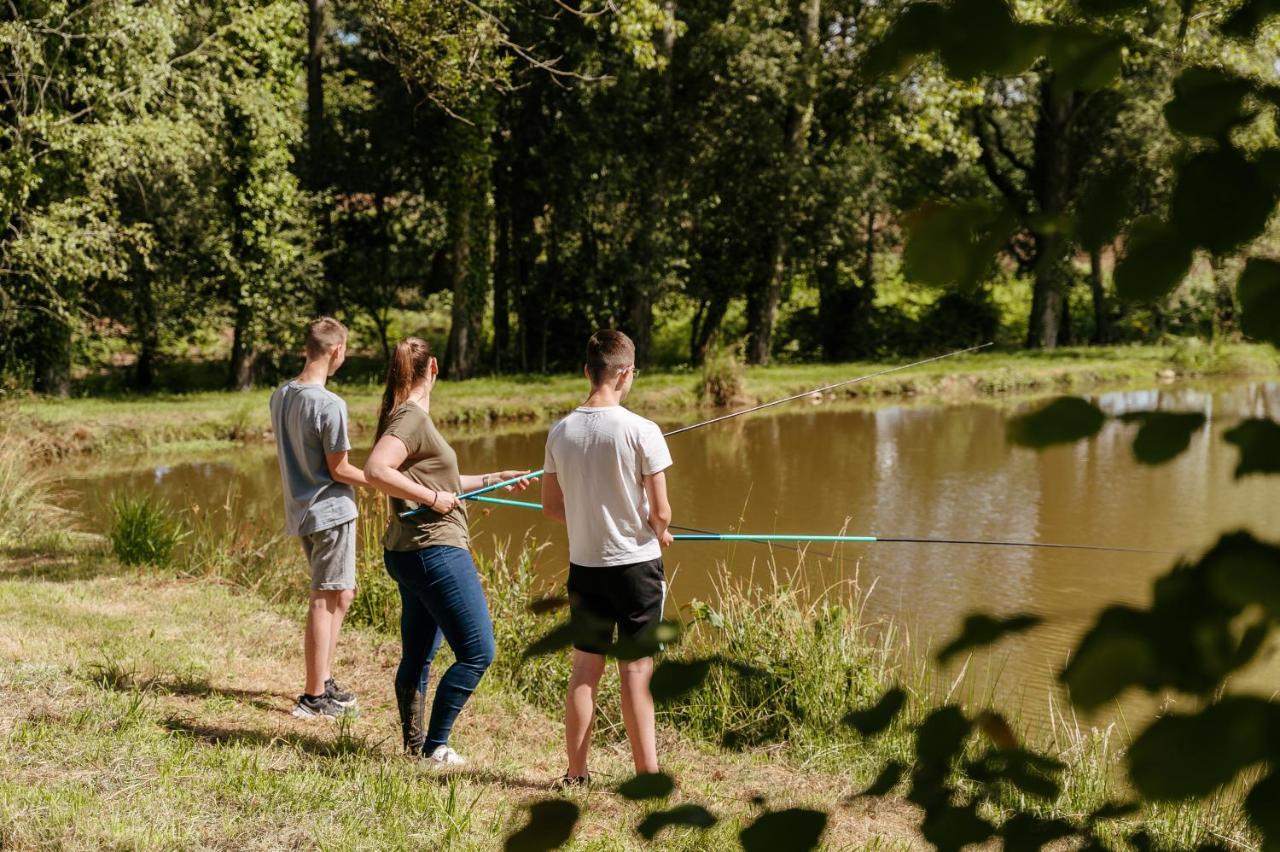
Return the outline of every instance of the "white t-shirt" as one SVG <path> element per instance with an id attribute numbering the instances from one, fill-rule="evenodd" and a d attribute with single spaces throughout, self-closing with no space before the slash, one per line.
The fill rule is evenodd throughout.
<path id="1" fill-rule="evenodd" d="M 555 474 L 564 495 L 571 563 L 588 568 L 633 564 L 661 557 L 661 545 L 648 522 L 649 504 L 642 477 L 660 473 L 673 463 L 665 441 L 658 426 L 620 406 L 580 407 L 555 424 L 548 435 L 544 463 L 546 473 Z"/>

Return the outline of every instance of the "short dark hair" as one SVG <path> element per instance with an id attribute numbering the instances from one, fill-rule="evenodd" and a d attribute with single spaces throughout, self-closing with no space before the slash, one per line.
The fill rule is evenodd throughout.
<path id="1" fill-rule="evenodd" d="M 634 342 L 624 333 L 614 330 L 601 330 L 592 335 L 587 345 L 586 366 L 593 386 L 600 386 L 608 377 L 609 373 L 619 371 L 633 365 L 635 356 Z"/>
<path id="2" fill-rule="evenodd" d="M 331 317 L 321 317 L 309 323 L 305 337 L 305 354 L 308 359 L 320 358 L 330 352 L 337 346 L 345 342 L 348 335 L 348 328 L 337 320 Z"/>

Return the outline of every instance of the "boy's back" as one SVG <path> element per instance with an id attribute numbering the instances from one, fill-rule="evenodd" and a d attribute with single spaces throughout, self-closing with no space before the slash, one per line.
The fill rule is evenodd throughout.
<path id="1" fill-rule="evenodd" d="M 350 451 L 347 435 L 347 409 L 341 398 L 319 385 L 302 383 L 292 380 L 279 387 L 270 398 L 271 417 L 277 443 L 288 535 L 302 535 L 330 528 L 353 520 L 357 515 L 354 487 L 332 479 L 325 454 Z"/>
<path id="2" fill-rule="evenodd" d="M 661 558 L 661 545 L 648 521 L 650 507 L 642 478 L 663 471 L 673 463 L 658 425 L 633 413 L 620 405 L 601 407 L 580 407 L 554 425 L 548 436 L 544 468 L 557 476 L 564 497 L 571 563 L 586 567 L 616 566 Z"/>

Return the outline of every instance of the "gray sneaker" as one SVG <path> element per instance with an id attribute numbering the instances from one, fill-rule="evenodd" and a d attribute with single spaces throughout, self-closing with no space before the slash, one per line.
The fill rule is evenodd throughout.
<path id="1" fill-rule="evenodd" d="M 357 702 L 357 698 L 355 694 L 340 687 L 333 678 L 329 678 L 325 683 L 325 691 L 324 696 L 330 699 L 341 707 L 346 708 L 354 706 Z"/>
<path id="2" fill-rule="evenodd" d="M 315 697 L 303 694 L 299 696 L 292 712 L 293 717 L 304 719 L 327 718 L 336 718 L 345 714 L 349 710 L 334 701 L 326 695 Z"/>

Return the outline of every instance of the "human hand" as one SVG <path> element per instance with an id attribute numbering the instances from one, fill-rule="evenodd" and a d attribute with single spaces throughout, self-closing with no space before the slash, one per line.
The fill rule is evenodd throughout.
<path id="1" fill-rule="evenodd" d="M 659 537 L 661 547 L 665 549 L 673 543 L 674 539 L 672 534 L 669 530 L 665 530 Z"/>
<path id="2" fill-rule="evenodd" d="M 431 510 L 443 515 L 448 513 L 458 506 L 459 501 L 455 493 L 447 491 L 436 491 L 434 500 L 430 503 L 426 504 Z"/>
<path id="3" fill-rule="evenodd" d="M 504 481 L 529 474 L 530 470 L 526 469 L 524 470 L 506 470 L 495 473 L 498 482 Z M 518 482 L 512 484 L 505 487 L 504 490 L 508 492 L 517 491 L 523 491 L 527 489 L 531 481 L 530 479 L 523 479 Z"/>

